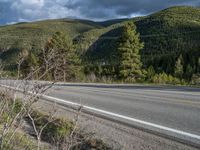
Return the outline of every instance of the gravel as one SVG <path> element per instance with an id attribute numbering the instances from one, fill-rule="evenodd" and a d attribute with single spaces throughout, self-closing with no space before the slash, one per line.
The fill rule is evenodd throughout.
<path id="1" fill-rule="evenodd" d="M 101 139 L 107 144 L 113 148 L 113 149 L 120 150 L 175 150 L 196 150 L 198 149 L 166 138 L 162 137 L 134 128 L 128 127 L 124 125 L 113 122 L 110 121 L 105 119 L 90 115 L 82 113 L 80 113 L 78 122 L 78 126 L 82 131 L 93 134 L 96 138 Z M 70 119 L 70 120 L 75 118 L 77 114 L 77 111 L 67 108 L 63 106 L 54 104 L 46 101 L 40 100 L 38 103 L 34 104 L 34 107 L 41 111 L 45 112 L 49 112 L 52 110 L 56 110 L 56 116 L 61 118 Z"/>

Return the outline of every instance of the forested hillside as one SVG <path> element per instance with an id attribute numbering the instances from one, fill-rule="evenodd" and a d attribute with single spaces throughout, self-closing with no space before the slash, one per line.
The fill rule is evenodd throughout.
<path id="1" fill-rule="evenodd" d="M 159 71 L 164 71 L 168 73 L 172 73 L 174 64 L 176 59 L 182 54 L 184 58 L 185 65 L 192 65 L 194 69 L 196 68 L 195 63 L 200 55 L 200 9 L 191 7 L 173 7 L 152 15 L 136 22 L 139 33 L 140 31 L 142 41 L 144 41 L 145 45 L 145 49 L 141 52 L 147 66 L 151 64 Z"/>
<path id="2" fill-rule="evenodd" d="M 184 72 L 199 72 L 200 46 L 200 9 L 191 7 L 172 7 L 146 17 L 136 18 L 132 19 L 137 26 L 137 30 L 140 34 L 141 41 L 145 42 L 144 43 L 144 47 L 141 53 L 143 63 L 145 68 L 153 66 L 156 72 L 159 73 L 165 72 L 169 74 L 173 74 L 175 64 L 179 56 L 182 55 L 183 59 L 183 66 Z M 117 47 L 117 40 L 121 33 L 121 28 L 124 23 L 120 23 L 108 27 L 104 29 L 98 29 L 89 31 L 83 35 L 83 42 L 80 43 L 83 45 L 88 45 L 86 51 L 86 55 L 88 61 L 96 62 L 97 66 L 100 64 L 105 64 L 113 66 L 117 64 L 118 59 L 116 45 Z M 94 42 L 90 42 L 92 38 Z M 191 75 L 184 75 L 186 76 L 192 76 Z"/>
<path id="3" fill-rule="evenodd" d="M 103 22 L 97 22 L 82 20 L 73 20 L 67 19 L 51 20 L 29 23 L 22 23 L 14 25 L 4 26 L 0 27 L 0 48 L 1 52 L 0 59 L 9 66 L 15 65 L 16 61 L 16 57 L 23 48 L 33 52 L 36 56 L 40 53 L 48 39 L 56 32 L 62 32 L 72 39 L 74 47 L 83 67 L 83 71 L 86 75 L 94 73 L 98 78 L 103 76 L 111 78 L 116 78 L 116 68 L 119 64 L 119 56 L 118 52 L 119 40 L 122 34 L 122 28 L 127 21 L 131 21 L 135 23 L 137 32 L 140 34 L 140 42 L 144 42 L 144 46 L 140 53 L 143 67 L 147 72 L 147 76 L 152 76 L 156 74 L 161 75 L 166 75 L 178 76 L 182 79 L 191 80 L 193 75 L 198 76 L 200 69 L 200 8 L 179 6 L 181 7 L 172 7 L 153 14 L 148 16 L 140 17 L 129 19 L 124 19 L 110 20 Z M 181 69 L 181 75 L 175 75 L 178 69 L 180 74 L 180 67 Z M 6 68 L 13 70 L 13 67 Z"/>

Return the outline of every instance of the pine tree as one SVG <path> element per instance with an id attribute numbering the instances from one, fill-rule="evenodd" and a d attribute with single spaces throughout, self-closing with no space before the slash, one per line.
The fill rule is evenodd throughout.
<path id="1" fill-rule="evenodd" d="M 33 77 L 30 79 L 36 79 L 37 81 L 38 77 L 38 75 L 39 71 L 38 73 L 39 64 L 39 60 L 37 56 L 31 51 L 30 51 L 28 55 L 24 61 L 22 65 L 22 69 L 21 69 L 24 76 L 24 77 L 29 75 L 30 77 Z M 30 73 L 32 75 L 30 76 Z"/>
<path id="2" fill-rule="evenodd" d="M 183 59 L 182 55 L 180 55 L 176 62 L 175 66 L 175 70 L 174 73 L 175 77 L 180 78 L 182 78 L 184 72 L 183 71 Z"/>
<path id="3" fill-rule="evenodd" d="M 73 48 L 73 44 L 71 39 L 66 35 L 60 32 L 56 32 L 52 37 L 46 44 L 43 52 L 43 56 L 42 60 L 45 63 L 49 65 L 45 67 L 45 70 L 47 70 L 51 67 L 54 66 L 52 75 L 54 80 L 61 81 L 65 81 L 70 79 L 73 71 L 72 66 L 75 53 Z"/>
<path id="4" fill-rule="evenodd" d="M 136 27 L 133 22 L 129 22 L 124 25 L 122 33 L 122 37 L 120 38 L 118 51 L 119 55 L 119 74 L 120 78 L 126 81 L 133 82 L 142 78 L 144 75 L 143 76 L 142 66 L 140 54 L 139 54 L 141 49 L 144 47 L 143 43 L 140 42 L 139 35 L 140 37 L 139 33 L 136 32 Z"/>

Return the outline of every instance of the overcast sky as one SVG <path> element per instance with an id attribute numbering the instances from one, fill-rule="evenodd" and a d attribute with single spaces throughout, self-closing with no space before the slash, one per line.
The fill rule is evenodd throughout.
<path id="1" fill-rule="evenodd" d="M 172 6 L 179 5 L 200 6 L 200 0 L 0 0 L 0 24 L 6 24 L 20 22 L 40 20 L 44 19 L 67 18 L 76 18 L 98 20 L 104 20 L 118 18 L 131 17 L 140 15 L 144 15 L 166 8 Z"/>

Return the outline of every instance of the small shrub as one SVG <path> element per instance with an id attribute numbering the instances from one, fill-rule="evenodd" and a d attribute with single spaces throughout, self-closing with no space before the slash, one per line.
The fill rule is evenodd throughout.
<path id="1" fill-rule="evenodd" d="M 165 73 L 159 73 L 161 74 L 156 74 L 152 77 L 151 82 L 158 84 L 184 84 L 184 80 L 181 80 L 170 75 L 168 75 Z"/>
<path id="2" fill-rule="evenodd" d="M 36 149 L 35 143 L 33 141 L 29 136 L 24 134 L 20 132 L 16 132 L 12 138 L 10 141 L 10 139 L 11 135 L 8 135 L 5 140 L 3 147 L 3 149 L 1 150 L 20 150 L 24 149 L 28 150 L 32 150 Z"/>
<path id="3" fill-rule="evenodd" d="M 192 77 L 191 82 L 193 85 L 200 85 L 200 74 L 194 74 Z"/>
<path id="4" fill-rule="evenodd" d="M 4 92 L 0 92 L 0 108 L 2 111 L 2 113 L 0 117 L 0 123 L 2 123 L 6 121 L 9 123 L 18 113 L 22 112 L 22 101 L 21 103 L 20 99 L 13 100 L 13 98 L 12 98 L 7 94 Z"/>
<path id="5" fill-rule="evenodd" d="M 89 74 L 86 78 L 88 79 L 85 79 L 89 82 L 96 82 L 97 80 L 97 78 L 95 74 L 93 73 Z"/>
<path id="6" fill-rule="evenodd" d="M 86 140 L 82 142 L 80 143 L 82 144 L 79 144 L 73 147 L 72 150 L 94 150 L 92 149 L 97 150 L 110 150 L 112 149 L 101 140 L 95 139 L 88 139 L 90 140 Z"/>
<path id="7" fill-rule="evenodd" d="M 35 122 L 36 127 L 39 131 L 46 123 L 47 125 L 44 129 L 41 136 L 41 139 L 47 142 L 52 143 L 62 142 L 64 139 L 64 138 L 68 136 L 72 130 L 74 125 L 73 124 L 72 122 L 67 121 L 63 119 L 54 119 L 56 120 L 50 119 L 50 117 L 39 112 L 34 111 L 31 115 L 33 118 Z M 30 120 L 29 121 L 31 124 Z M 28 117 L 27 119 L 29 119 Z"/>

